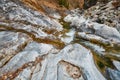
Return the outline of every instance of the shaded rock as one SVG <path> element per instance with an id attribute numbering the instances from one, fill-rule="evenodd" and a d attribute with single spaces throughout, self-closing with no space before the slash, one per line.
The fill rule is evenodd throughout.
<path id="1" fill-rule="evenodd" d="M 84 6 L 85 9 L 89 8 L 97 3 L 98 0 L 84 0 L 85 3 Z"/>
<path id="2" fill-rule="evenodd" d="M 110 75 L 109 76 L 108 78 L 111 80 L 119 80 L 120 78 L 120 71 L 115 70 L 108 68 L 106 70 L 106 75 Z"/>
<path id="3" fill-rule="evenodd" d="M 120 62 L 118 61 L 113 61 L 113 63 L 120 72 Z"/>

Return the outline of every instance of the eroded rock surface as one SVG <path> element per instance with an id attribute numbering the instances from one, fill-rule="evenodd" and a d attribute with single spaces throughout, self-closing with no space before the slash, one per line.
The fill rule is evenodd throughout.
<path id="1" fill-rule="evenodd" d="M 45 14 L 38 12 L 40 6 L 35 10 L 34 10 L 29 7 L 30 5 L 33 7 L 35 4 L 40 5 L 30 0 L 27 2 L 31 4 L 27 6 L 20 1 L 22 0 L 0 0 L 0 80 L 109 80 L 107 79 L 114 80 L 119 80 L 120 76 L 120 66 L 119 68 L 120 62 L 120 43 L 119 20 L 119 11 L 114 10 L 117 12 L 115 15 L 114 21 L 116 21 L 115 27 L 110 24 L 111 26 L 104 24 L 99 23 L 94 17 L 92 18 L 90 17 L 94 15 L 94 10 L 92 10 L 95 6 L 97 10 L 97 8 L 101 5 L 97 5 L 90 8 L 92 15 L 86 14 L 86 12 L 89 12 L 89 9 L 82 13 L 79 9 L 68 11 L 67 15 L 64 19 L 64 21 L 60 20 L 61 16 L 55 12 L 52 5 L 53 12 L 51 13 L 54 18 Z M 48 3 L 44 2 L 43 7 Z M 100 13 L 99 9 L 95 14 Z M 70 0 L 70 5 L 73 2 Z M 51 10 L 50 8 L 46 10 Z M 102 15 L 109 14 L 107 13 Z M 47 6 L 51 6 L 50 4 Z M 23 0 L 26 1 L 28 0 Z"/>

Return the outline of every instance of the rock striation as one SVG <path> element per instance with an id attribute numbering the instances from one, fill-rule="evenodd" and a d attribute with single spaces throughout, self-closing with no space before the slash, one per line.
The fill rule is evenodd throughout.
<path id="1" fill-rule="evenodd" d="M 62 3 L 56 1 L 60 1 L 58 0 L 5 0 L 0 0 L 0 80 L 119 80 L 120 76 L 120 42 L 119 11 L 119 6 L 110 8 L 108 7 L 110 3 L 106 3 L 100 4 L 95 2 L 95 3 L 88 5 L 89 6 L 96 5 L 85 10 L 76 9 L 72 10 L 67 9 L 68 3 L 70 9 L 83 6 L 85 4 L 84 0 L 75 0 L 73 5 L 73 0 L 69 0 L 64 2 L 64 0 L 60 0 Z M 59 13 L 66 11 L 66 17 L 62 17 L 62 14 Z M 87 0 L 88 4 L 95 0 Z M 46 12 L 43 11 L 46 10 Z"/>

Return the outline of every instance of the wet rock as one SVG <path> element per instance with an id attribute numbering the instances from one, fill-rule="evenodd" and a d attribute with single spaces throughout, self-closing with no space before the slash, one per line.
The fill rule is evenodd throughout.
<path id="1" fill-rule="evenodd" d="M 75 31 L 74 30 L 70 30 L 69 32 L 63 35 L 61 35 L 59 36 L 62 41 L 67 44 L 68 44 L 73 41 L 75 33 Z"/>

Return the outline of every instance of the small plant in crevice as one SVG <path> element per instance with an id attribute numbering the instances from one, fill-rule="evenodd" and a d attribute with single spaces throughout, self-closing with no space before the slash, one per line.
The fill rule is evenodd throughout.
<path id="1" fill-rule="evenodd" d="M 65 22 L 62 17 L 59 21 L 63 26 L 63 28 L 68 30 L 71 29 L 70 24 L 70 22 Z"/>
<path id="2" fill-rule="evenodd" d="M 67 8 L 69 8 L 69 2 L 66 0 L 59 0 L 59 5 L 63 6 Z"/>

